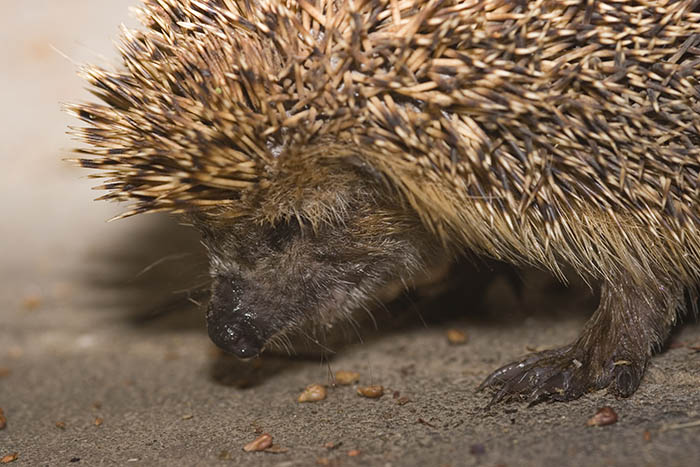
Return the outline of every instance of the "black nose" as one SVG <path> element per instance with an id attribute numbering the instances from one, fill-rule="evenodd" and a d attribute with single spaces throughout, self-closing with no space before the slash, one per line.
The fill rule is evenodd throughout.
<path id="1" fill-rule="evenodd" d="M 219 322 L 215 319 L 208 319 L 208 333 L 211 339 L 217 346 L 226 351 L 233 354 L 239 358 L 244 359 L 252 358 L 260 354 L 262 348 L 262 344 L 254 328 L 245 329 L 235 324 L 231 324 L 224 322 Z"/>
<path id="2" fill-rule="evenodd" d="M 254 323 L 255 319 L 254 315 L 242 309 L 241 300 L 241 291 L 235 284 L 239 282 L 230 277 L 215 279 L 212 288 L 212 294 L 207 314 L 207 323 L 208 333 L 211 339 L 218 347 L 243 359 L 255 357 L 260 353 L 264 344 L 260 331 Z"/>

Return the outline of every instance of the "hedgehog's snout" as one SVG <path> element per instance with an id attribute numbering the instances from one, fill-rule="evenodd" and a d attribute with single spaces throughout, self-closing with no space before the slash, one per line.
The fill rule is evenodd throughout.
<path id="1" fill-rule="evenodd" d="M 231 280 L 216 280 L 212 289 L 212 294 L 207 313 L 207 328 L 210 339 L 220 348 L 242 359 L 248 359 L 258 356 L 262 350 L 264 343 L 259 330 L 254 321 L 254 315 L 242 309 L 240 297 L 240 292 Z"/>
<path id="2" fill-rule="evenodd" d="M 207 320 L 208 333 L 210 338 L 217 346 L 241 359 L 247 359 L 255 357 L 262 351 L 263 344 L 254 326 L 241 326 L 240 323 L 230 322 L 224 319 L 223 320 L 210 314 Z"/>

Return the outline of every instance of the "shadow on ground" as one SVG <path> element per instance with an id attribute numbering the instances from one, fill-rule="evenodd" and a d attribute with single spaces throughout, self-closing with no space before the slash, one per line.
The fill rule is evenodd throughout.
<path id="1" fill-rule="evenodd" d="M 293 371 L 298 361 L 329 362 L 352 346 L 365 345 L 377 340 L 391 340 L 397 335 L 422 329 L 441 328 L 452 325 L 467 328 L 516 328 L 527 320 L 549 321 L 564 317 L 585 320 L 595 307 L 596 297 L 584 283 L 576 278 L 567 286 L 554 279 L 549 273 L 531 269 L 519 270 L 507 264 L 470 256 L 455 263 L 447 276 L 435 283 L 401 292 L 399 296 L 385 304 L 378 304 L 371 309 L 358 311 L 352 323 L 338 323 L 331 328 L 313 323 L 290 337 L 291 347 L 269 349 L 255 363 L 243 362 L 222 352 L 212 351 L 209 375 L 216 383 L 241 388 L 255 387 L 281 371 Z M 127 237 L 106 243 L 95 241 L 87 252 L 81 279 L 82 288 L 96 292 L 80 305 L 107 313 L 142 335 L 176 332 L 205 332 L 204 315 L 209 293 L 209 280 L 206 254 L 195 229 L 166 216 L 155 216 L 152 222 L 145 223 Z"/>

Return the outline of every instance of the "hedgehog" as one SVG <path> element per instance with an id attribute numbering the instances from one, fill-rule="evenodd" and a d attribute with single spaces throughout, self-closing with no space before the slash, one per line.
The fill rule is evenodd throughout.
<path id="1" fill-rule="evenodd" d="M 168 211 L 199 229 L 210 260 L 211 296 L 205 317 L 212 342 L 241 358 L 251 358 L 306 323 L 330 323 L 368 305 L 386 284 L 402 281 L 468 253 L 547 270 L 564 281 L 571 271 L 601 290 L 599 306 L 573 344 L 526 356 L 493 372 L 480 387 L 489 391 L 493 401 L 569 401 L 600 388 L 624 398 L 636 392 L 651 356 L 681 315 L 694 311 L 700 274 L 700 0 L 260 0 L 144 0 L 136 10 L 143 27 L 121 30 L 120 65 L 112 69 L 87 65 L 82 71 L 98 101 L 69 107 L 84 124 L 73 129 L 84 143 L 74 159 L 104 181 L 102 199 L 131 202 L 123 216 Z"/>

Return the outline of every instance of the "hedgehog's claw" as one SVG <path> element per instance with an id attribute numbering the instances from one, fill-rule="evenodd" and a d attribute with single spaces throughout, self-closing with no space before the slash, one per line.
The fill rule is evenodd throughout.
<path id="1" fill-rule="evenodd" d="M 568 401 L 576 399 L 588 392 L 608 387 L 608 391 L 618 397 L 628 397 L 635 392 L 642 378 L 646 365 L 646 359 L 619 358 L 611 358 L 601 365 L 592 365 L 590 355 L 574 344 L 564 347 L 531 354 L 520 360 L 504 366 L 495 371 L 479 386 L 478 391 L 488 388 L 492 390 L 493 394 L 487 408 L 501 402 L 528 402 L 529 406 L 543 402 Z"/>
<path id="2" fill-rule="evenodd" d="M 493 394 L 487 408 L 501 402 L 527 402 L 530 406 L 543 402 L 564 402 L 574 400 L 589 392 L 608 387 L 608 392 L 618 397 L 628 397 L 634 393 L 640 384 L 648 359 L 621 356 L 623 352 L 617 353 L 602 362 L 593 365 L 591 356 L 575 344 L 559 348 L 531 354 L 520 360 L 504 366 L 494 371 L 476 390 L 492 389 Z"/>
<path id="3" fill-rule="evenodd" d="M 530 354 L 521 360 L 504 366 L 493 372 L 479 387 L 479 391 L 488 388 L 494 391 L 489 407 L 500 402 L 509 402 L 514 401 L 527 402 L 531 405 L 546 401 L 568 401 L 578 398 L 587 391 L 596 388 L 590 387 L 592 379 L 589 374 L 589 368 L 583 364 L 582 352 L 576 350 L 571 346 Z"/>

